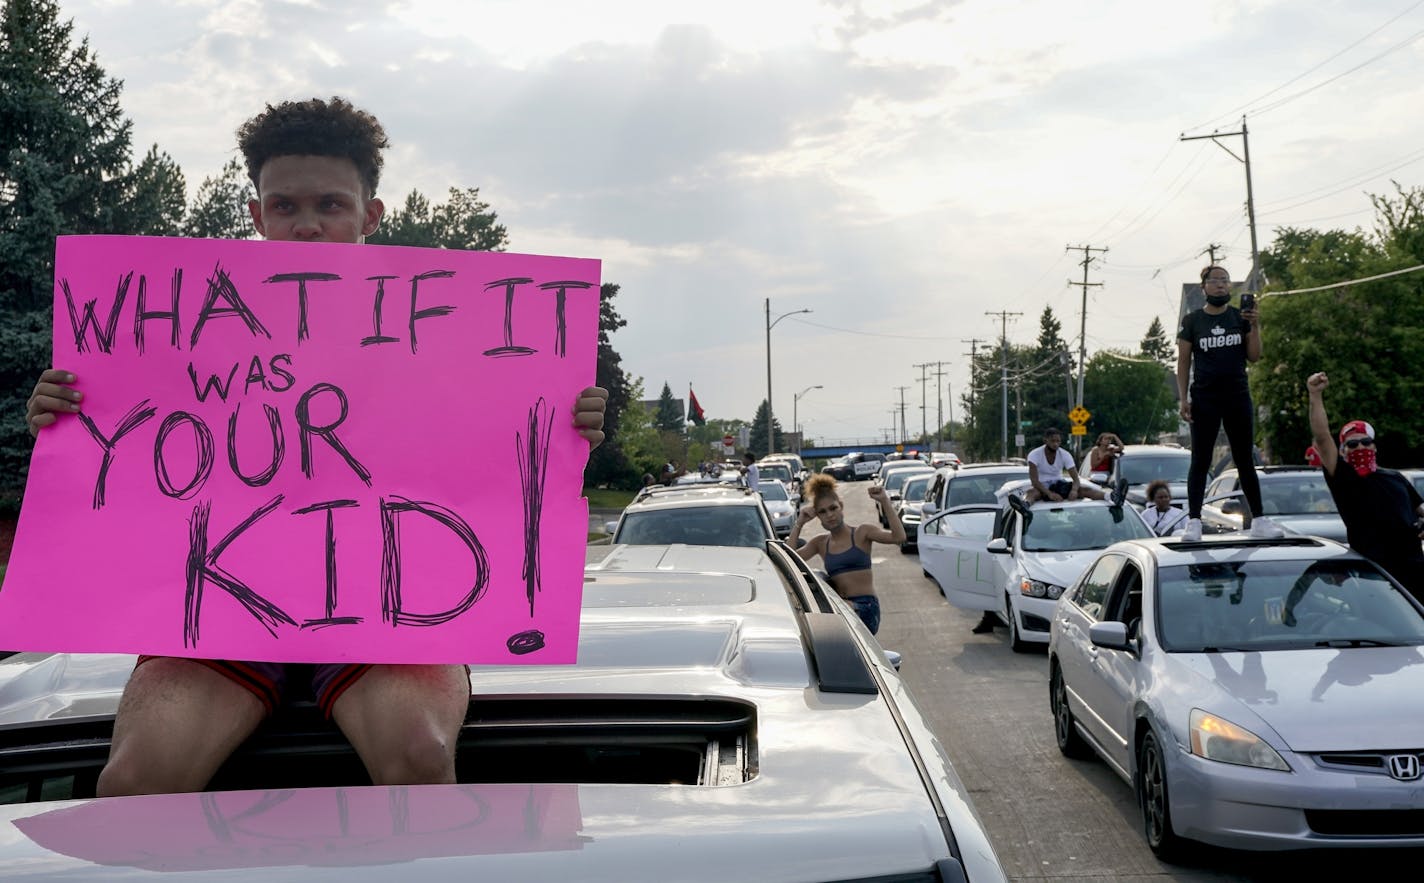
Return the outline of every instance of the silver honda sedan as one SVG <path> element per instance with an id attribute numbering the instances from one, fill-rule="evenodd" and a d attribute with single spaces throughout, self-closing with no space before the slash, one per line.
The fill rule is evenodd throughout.
<path id="1" fill-rule="evenodd" d="M 1166 860 L 1192 839 L 1226 847 L 1265 850 L 1335 847 L 1424 846 L 1424 608 L 1370 562 L 1335 542 L 1305 536 L 1259 541 L 1232 534 L 1191 544 L 1163 538 L 1120 543 L 1104 551 L 1060 600 L 1050 629 L 1050 699 L 1059 749 L 1070 757 L 1098 755 L 1137 792 L 1147 843 Z"/>

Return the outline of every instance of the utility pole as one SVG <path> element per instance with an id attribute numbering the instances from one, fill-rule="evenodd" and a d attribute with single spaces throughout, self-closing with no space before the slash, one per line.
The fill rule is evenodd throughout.
<path id="1" fill-rule="evenodd" d="M 1022 395 L 1023 375 L 1021 372 L 1016 378 L 1015 386 L 1016 398 L 1016 422 L 1017 428 L 1015 438 L 1018 457 L 1024 457 L 1023 445 L 1017 441 L 1024 436 L 1024 428 L 1022 418 Z"/>
<path id="2" fill-rule="evenodd" d="M 1075 403 L 1081 407 L 1084 403 L 1084 375 L 1086 359 L 1086 305 L 1088 289 L 1092 287 L 1101 287 L 1103 283 L 1089 283 L 1088 278 L 1089 268 L 1096 259 L 1092 252 L 1107 253 L 1108 247 L 1097 248 L 1088 245 L 1078 246 L 1068 245 L 1065 250 L 1083 250 L 1084 257 L 1081 263 L 1083 270 L 1083 281 L 1080 283 L 1069 280 L 1067 284 L 1081 286 L 1082 292 L 1082 305 L 1080 321 L 1080 356 L 1078 368 L 1077 398 Z"/>
<path id="3" fill-rule="evenodd" d="M 971 346 L 971 352 L 963 355 L 967 355 L 971 358 L 970 369 L 969 398 L 969 404 L 970 412 L 968 420 L 972 421 L 975 417 L 975 386 L 973 372 L 977 364 L 977 344 L 988 342 L 977 338 L 966 340 L 961 339 L 961 343 L 969 343 Z"/>
<path id="4" fill-rule="evenodd" d="M 927 369 L 936 363 L 917 363 L 912 366 L 921 369 L 922 375 L 919 381 L 921 386 L 922 398 L 922 403 L 920 407 L 922 414 L 922 433 L 921 437 L 926 444 L 928 442 L 927 421 L 927 399 L 926 401 L 928 376 Z"/>
<path id="5" fill-rule="evenodd" d="M 947 372 L 943 371 L 943 362 L 938 360 L 935 364 L 936 368 L 935 376 L 937 384 L 937 418 L 936 451 L 943 446 L 943 430 L 944 426 L 943 411 L 942 377 L 947 376 Z"/>
<path id="6" fill-rule="evenodd" d="M 1001 409 L 1001 459 L 1007 460 L 1008 439 L 1007 428 L 1007 400 L 1008 384 L 1007 380 L 1008 370 L 1007 355 L 1008 357 L 1006 328 L 1008 316 L 1022 316 L 1021 312 L 1000 311 L 996 312 L 986 311 L 985 316 L 999 316 L 1001 320 L 1001 353 L 1002 357 L 1001 374 L 1001 392 L 1002 396 Z"/>
<path id="7" fill-rule="evenodd" d="M 905 418 L 905 408 L 906 408 L 904 395 L 909 386 L 894 387 L 900 392 L 899 419 L 900 434 L 899 441 L 903 444 L 907 439 L 908 433 Z"/>
<path id="8" fill-rule="evenodd" d="M 1218 243 L 1209 243 L 1203 251 L 1197 254 L 1199 255 L 1205 254 L 1209 255 L 1209 265 L 1217 265 L 1216 252 L 1224 248 L 1224 246 Z"/>
<path id="9" fill-rule="evenodd" d="M 1259 290 L 1259 261 L 1249 147 L 1248 129 L 1246 119 L 1243 114 L 1240 131 L 1228 132 L 1215 131 L 1207 135 L 1191 136 L 1181 135 L 1178 140 L 1185 141 L 1210 139 L 1230 155 L 1244 164 L 1246 181 L 1246 206 L 1251 244 L 1251 269 L 1246 281 L 1247 291 L 1254 293 Z M 1243 155 L 1239 157 L 1217 139 L 1237 136 L 1242 137 Z"/>

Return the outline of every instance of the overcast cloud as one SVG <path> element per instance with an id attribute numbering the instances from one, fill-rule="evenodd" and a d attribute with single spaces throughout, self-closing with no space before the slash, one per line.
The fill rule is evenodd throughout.
<path id="1" fill-rule="evenodd" d="M 1009 339 L 1029 343 L 1048 304 L 1075 338 L 1081 300 L 1065 280 L 1082 276 L 1065 244 L 1109 246 L 1088 305 L 1088 348 L 1134 348 L 1155 316 L 1173 330 L 1180 282 L 1194 278 L 1208 242 L 1220 243 L 1237 279 L 1249 270 L 1242 165 L 1207 141 L 1178 143 L 1179 132 L 1236 127 L 1242 108 L 1264 108 L 1368 61 L 1360 70 L 1249 119 L 1261 247 L 1277 226 L 1371 226 L 1367 193 L 1419 182 L 1420 103 L 1424 7 L 1409 0 L 1299 3 L 1229 0 L 1172 3 L 841 0 L 750 2 L 310 2 L 78 0 L 62 4 L 111 74 L 122 79 L 138 155 L 154 142 L 177 158 L 193 188 L 233 154 L 233 130 L 269 101 L 340 93 L 380 116 L 394 140 L 381 190 L 390 204 L 414 188 L 440 199 L 449 187 L 478 187 L 510 230 L 512 251 L 600 257 L 628 324 L 613 341 L 652 397 L 666 381 L 681 396 L 690 381 L 710 416 L 749 418 L 766 392 L 764 298 L 776 314 L 810 308 L 773 329 L 776 415 L 789 430 L 793 392 L 822 383 L 798 405 L 805 431 L 818 439 L 881 439 L 905 385 L 909 426 L 919 432 L 919 362 L 947 361 L 956 409 L 967 377 L 966 339 L 998 337 L 999 325 L 986 311 L 1021 311 Z M 1264 100 L 1257 100 L 1403 13 L 1397 21 Z"/>

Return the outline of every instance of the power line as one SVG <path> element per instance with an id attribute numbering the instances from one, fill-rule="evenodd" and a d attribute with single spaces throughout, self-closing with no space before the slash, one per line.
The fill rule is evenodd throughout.
<path id="1" fill-rule="evenodd" d="M 1424 263 L 1415 266 L 1362 278 L 1308 288 L 1269 292 L 1262 293 L 1260 297 L 1290 295 L 1323 291 L 1374 281 L 1424 270 Z"/>
<path id="2" fill-rule="evenodd" d="M 1258 117 L 1298 99 L 1357 71 L 1415 42 L 1424 36 L 1424 28 L 1406 39 L 1357 65 L 1306 89 L 1251 111 L 1250 115 Z"/>
<path id="3" fill-rule="evenodd" d="M 788 321 L 828 330 L 865 336 L 900 339 L 937 341 L 947 341 L 952 339 L 945 337 L 885 334 L 835 327 L 789 317 Z"/>
<path id="4" fill-rule="evenodd" d="M 1205 122 L 1192 127 L 1188 131 L 1204 128 L 1214 122 L 1219 123 L 1235 116 L 1242 111 L 1260 102 L 1306 77 L 1348 52 L 1424 4 L 1424 0 L 1420 0 L 1406 9 L 1322 61 L 1260 96 L 1234 108 Z"/>

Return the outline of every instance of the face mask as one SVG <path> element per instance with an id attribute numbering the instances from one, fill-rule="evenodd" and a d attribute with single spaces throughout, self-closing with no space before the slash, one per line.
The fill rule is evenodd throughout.
<path id="1" fill-rule="evenodd" d="M 1206 296 L 1206 302 L 1213 306 L 1224 306 L 1230 301 L 1230 294 L 1223 294 L 1221 295 L 1210 295 Z"/>
<path id="2" fill-rule="evenodd" d="M 1347 450 L 1345 456 L 1346 460 L 1355 470 L 1359 476 L 1364 477 L 1377 470 L 1376 453 L 1374 447 L 1362 447 Z"/>

